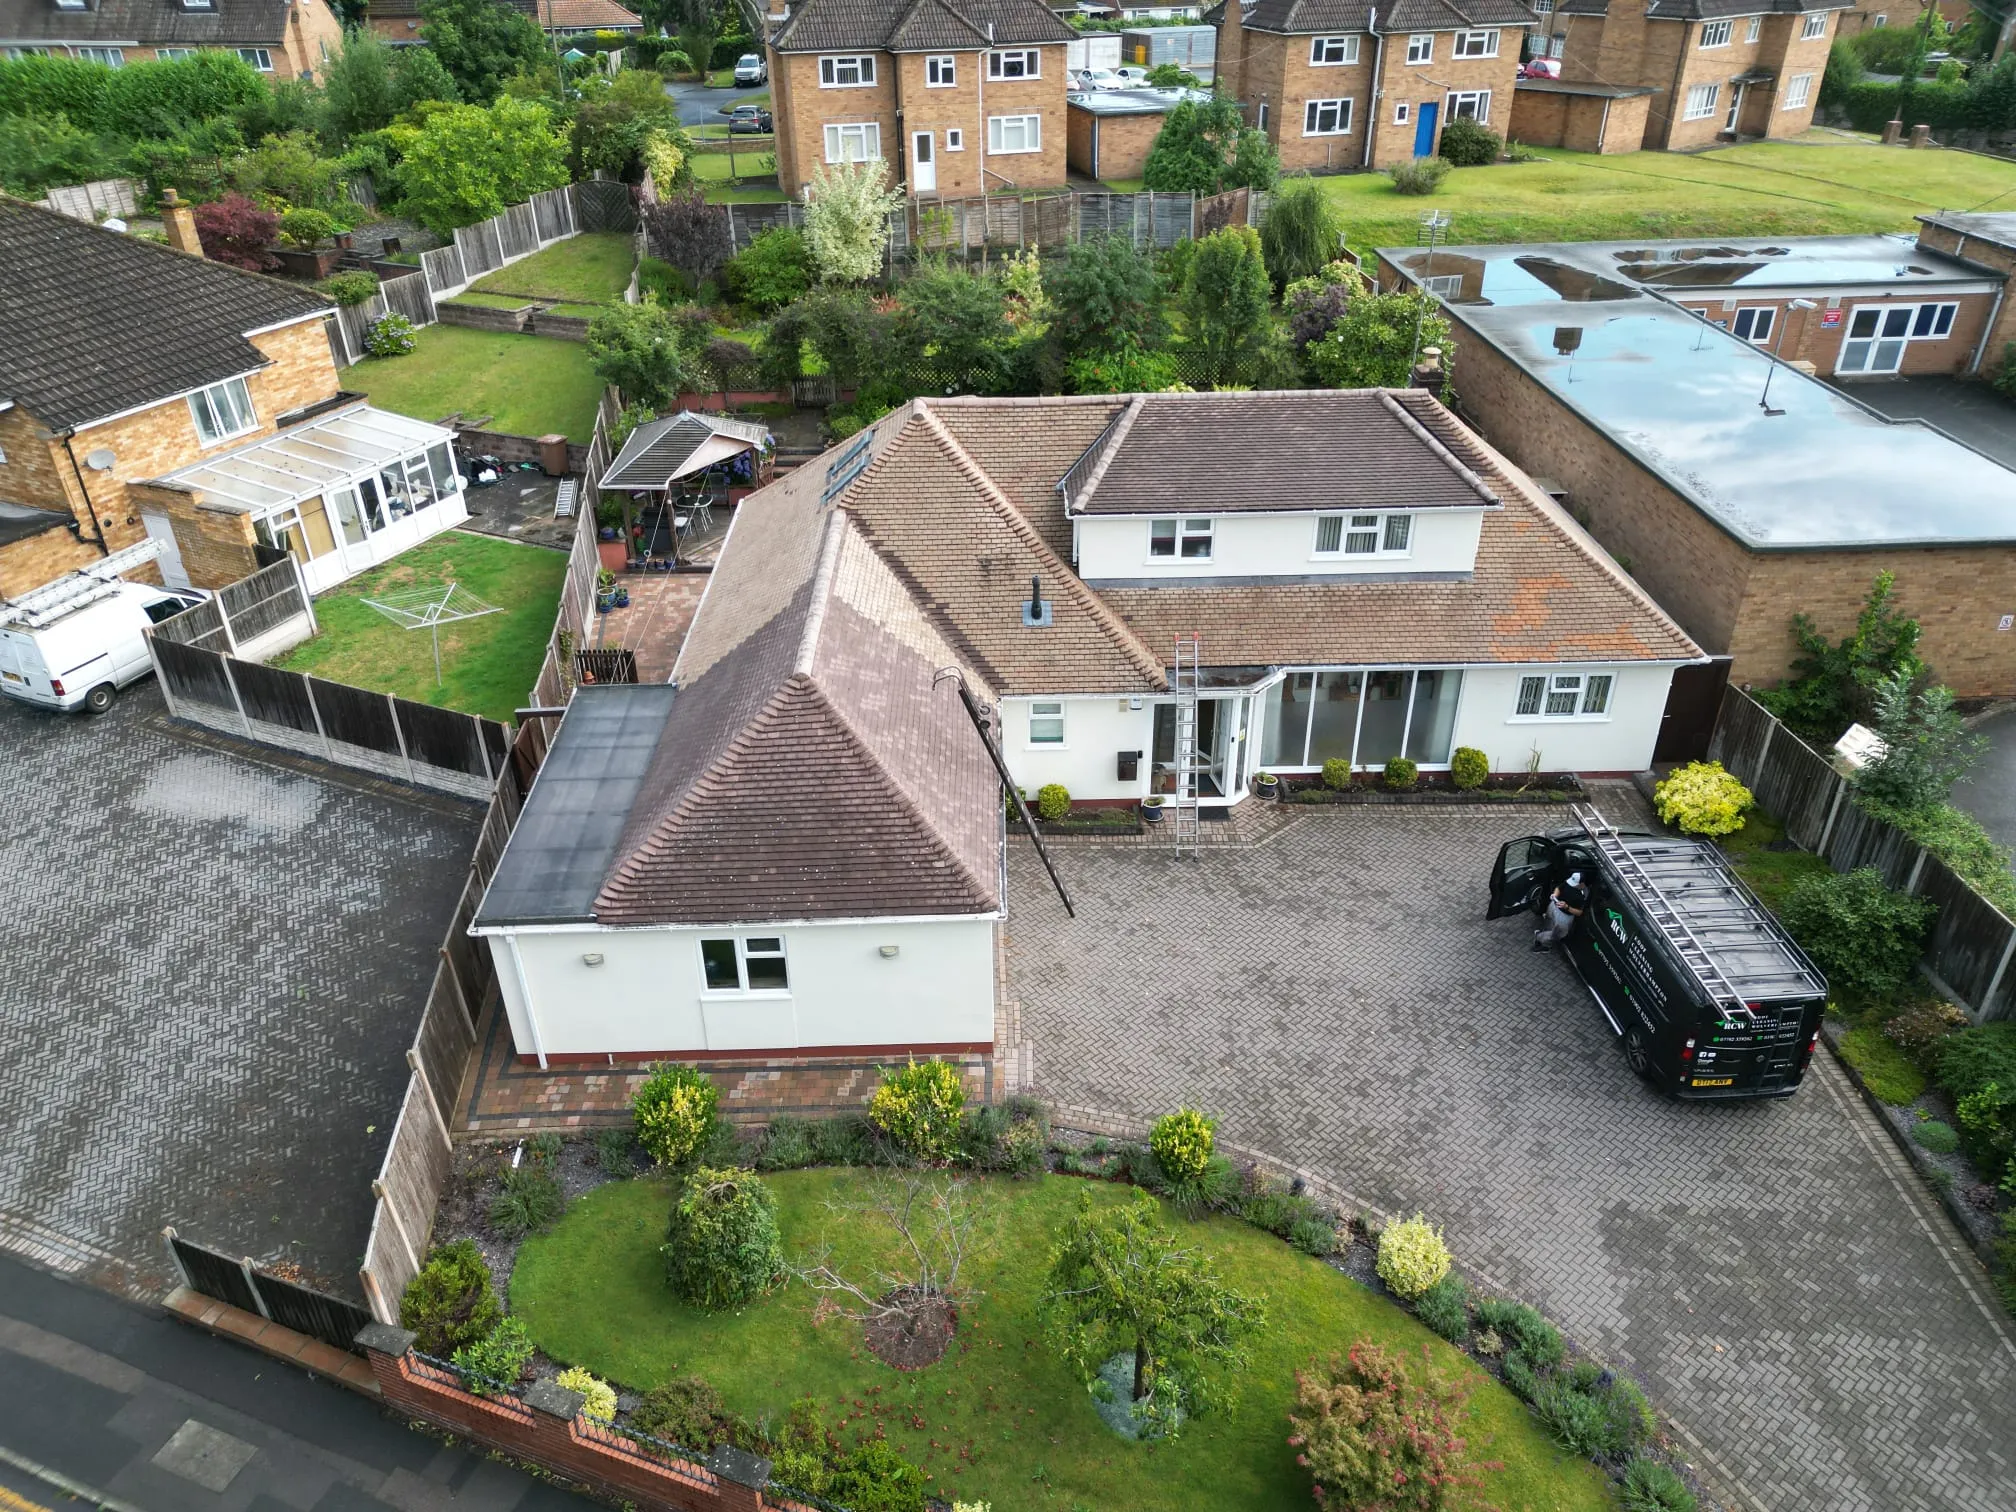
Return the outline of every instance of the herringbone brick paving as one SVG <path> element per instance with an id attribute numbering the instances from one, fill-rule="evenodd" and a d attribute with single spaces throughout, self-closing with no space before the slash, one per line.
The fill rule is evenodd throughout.
<path id="1" fill-rule="evenodd" d="M 352 1297 L 371 1215 L 370 1191 L 408 1075 L 405 1061 L 482 814 L 478 806 L 409 790 L 171 725 L 150 682 L 95 720 L 48 714 L 0 698 L 0 742 L 8 803 L 0 849 L 0 1244 L 110 1284 L 145 1289 L 166 1280 L 161 1227 L 263 1261 L 292 1262 L 325 1285 Z"/>
<path id="2" fill-rule="evenodd" d="M 1008 972 L 1038 1090 L 1058 1102 L 1146 1120 L 1183 1102 L 1222 1114 L 1222 1137 L 1316 1172 L 1380 1211 L 1429 1213 L 1471 1273 L 1540 1305 L 1588 1349 L 1639 1374 L 1681 1426 L 1721 1492 L 1742 1506 L 1846 1512 L 2016 1508 L 2016 1351 L 1972 1257 L 1916 1190 L 1892 1145 L 1825 1056 L 1791 1100 L 1729 1106 L 1673 1103 L 1647 1090 L 1627 1071 L 1610 1030 L 1564 960 L 1532 954 L 1521 921 L 1484 921 L 1488 871 L 1500 842 L 1559 821 L 1547 808 L 1336 808 L 1271 817 L 1240 844 L 1183 861 L 1142 845 L 1066 843 L 1054 851 L 1079 913 L 1068 920 L 1025 841 L 1012 848 Z"/>

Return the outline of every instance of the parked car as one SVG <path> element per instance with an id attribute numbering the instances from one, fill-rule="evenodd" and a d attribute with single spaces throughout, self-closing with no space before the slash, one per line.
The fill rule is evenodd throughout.
<path id="1" fill-rule="evenodd" d="M 1117 71 L 1099 68 L 1087 68 L 1078 71 L 1075 81 L 1076 87 L 1082 91 L 1098 91 L 1125 88 L 1126 84 Z"/>
<path id="2" fill-rule="evenodd" d="M 1120 65 L 1111 70 L 1121 81 L 1121 87 L 1131 88 L 1146 87 L 1148 70 L 1144 67 L 1136 65 Z"/>
<path id="3" fill-rule="evenodd" d="M 759 85 L 767 81 L 767 66 L 765 60 L 760 54 L 751 54 L 741 55 L 735 67 L 733 77 L 735 84 L 739 86 Z"/>
<path id="4" fill-rule="evenodd" d="M 751 104 L 736 105 L 729 115 L 728 127 L 730 134 L 769 134 L 773 129 L 773 117 L 771 112 Z"/>
<path id="5" fill-rule="evenodd" d="M 0 618 L 0 693 L 46 707 L 99 714 L 111 708 L 117 692 L 152 671 L 145 635 L 146 628 L 205 601 L 210 595 L 202 590 L 170 588 L 119 580 L 94 586 L 87 580 L 75 580 L 81 596 L 75 608 L 35 612 L 27 608 L 71 578 L 24 598 L 12 623 Z"/>
<path id="6" fill-rule="evenodd" d="M 1561 75 L 1561 64 L 1559 59 L 1535 57 L 1523 64 L 1518 72 L 1518 77 L 1528 79 L 1559 79 Z"/>
<path id="7" fill-rule="evenodd" d="M 1545 913 L 1554 890 L 1578 875 L 1588 899 L 1561 947 L 1623 1045 L 1625 1060 L 1634 1073 L 1675 1098 L 1724 1100 L 1790 1096 L 1798 1086 L 1814 1054 L 1828 998 L 1826 978 L 1708 841 L 1614 830 L 1590 809 L 1577 809 L 1578 826 L 1513 840 L 1500 849 L 1491 877 L 1487 918 Z"/>

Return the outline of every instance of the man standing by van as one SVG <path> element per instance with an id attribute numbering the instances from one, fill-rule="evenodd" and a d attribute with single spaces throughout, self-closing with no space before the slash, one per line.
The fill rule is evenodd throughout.
<path id="1" fill-rule="evenodd" d="M 1549 901 L 1547 926 L 1536 934 L 1532 951 L 1543 952 L 1564 941 L 1588 905 L 1589 894 L 1580 871 L 1576 871 L 1552 891 Z"/>

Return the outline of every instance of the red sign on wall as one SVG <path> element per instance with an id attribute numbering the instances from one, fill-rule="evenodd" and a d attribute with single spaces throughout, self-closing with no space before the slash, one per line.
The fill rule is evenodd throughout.
<path id="1" fill-rule="evenodd" d="M 1836 328 L 1841 324 L 1842 314 L 1841 309 L 1830 309 L 1822 311 L 1822 318 L 1821 322 L 1823 329 L 1830 328 Z"/>

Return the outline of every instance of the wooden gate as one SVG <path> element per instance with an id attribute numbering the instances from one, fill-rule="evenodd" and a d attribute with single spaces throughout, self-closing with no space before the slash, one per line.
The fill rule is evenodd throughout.
<path id="1" fill-rule="evenodd" d="M 189 1289 L 340 1349 L 361 1354 L 354 1345 L 357 1333 L 375 1320 L 361 1306 L 259 1270 L 249 1259 L 236 1259 L 181 1238 L 172 1227 L 163 1231 L 177 1269 Z"/>
<path id="2" fill-rule="evenodd" d="M 1732 661 L 1730 657 L 1715 657 L 1705 664 L 1678 666 L 1674 671 L 1653 757 L 1655 763 L 1686 763 L 1705 759 L 1717 720 Z"/>

